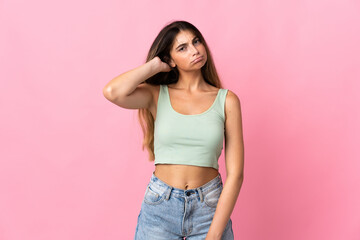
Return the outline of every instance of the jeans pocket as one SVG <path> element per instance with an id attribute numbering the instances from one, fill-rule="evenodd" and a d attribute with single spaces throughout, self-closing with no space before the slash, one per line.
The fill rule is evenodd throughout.
<path id="1" fill-rule="evenodd" d="M 207 193 L 206 193 L 204 198 L 204 202 L 207 206 L 212 208 L 216 208 L 217 206 L 218 201 L 222 192 L 223 187 L 224 186 L 220 185 L 219 186 L 211 190 Z"/>
<path id="2" fill-rule="evenodd" d="M 165 196 L 164 192 L 161 192 L 151 187 L 151 185 L 150 183 L 147 187 L 144 197 L 144 201 L 146 204 L 155 205 L 159 204 L 163 202 L 165 198 Z"/>

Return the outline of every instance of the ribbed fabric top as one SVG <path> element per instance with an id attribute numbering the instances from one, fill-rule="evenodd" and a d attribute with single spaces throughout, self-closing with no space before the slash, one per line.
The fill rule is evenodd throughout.
<path id="1" fill-rule="evenodd" d="M 210 108 L 200 114 L 186 115 L 176 112 L 172 107 L 167 85 L 160 85 L 160 90 L 158 99 L 154 133 L 154 147 L 155 159 L 154 164 L 162 164 L 160 163 L 172 164 L 193 165 L 207 167 L 219 168 L 218 161 L 220 155 L 223 148 L 223 144 L 225 127 L 224 125 L 225 117 L 224 108 L 225 100 L 228 89 L 219 89 L 216 98 Z"/>

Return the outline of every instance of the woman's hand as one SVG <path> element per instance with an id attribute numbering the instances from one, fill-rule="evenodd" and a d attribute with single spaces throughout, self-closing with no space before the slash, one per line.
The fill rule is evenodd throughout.
<path id="1" fill-rule="evenodd" d="M 155 56 L 152 60 L 154 65 L 153 65 L 158 72 L 167 72 L 171 71 L 171 69 L 169 65 L 161 60 L 158 56 Z"/>

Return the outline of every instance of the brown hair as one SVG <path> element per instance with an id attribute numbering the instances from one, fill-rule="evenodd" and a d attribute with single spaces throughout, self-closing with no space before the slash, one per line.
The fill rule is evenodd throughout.
<path id="1" fill-rule="evenodd" d="M 157 56 L 164 62 L 166 62 L 171 68 L 171 72 L 160 72 L 154 75 L 143 82 L 141 84 L 145 82 L 149 84 L 155 85 L 177 83 L 179 76 L 178 68 L 170 66 L 170 52 L 175 38 L 178 33 L 183 30 L 189 30 L 200 39 L 200 41 L 205 47 L 207 54 L 207 60 L 205 64 L 201 69 L 204 80 L 209 84 L 218 88 L 222 88 L 222 85 L 218 76 L 210 50 L 205 40 L 199 30 L 192 24 L 186 21 L 174 21 L 162 28 L 152 44 L 147 56 L 146 61 L 147 62 Z M 138 117 L 144 135 L 142 147 L 142 151 L 146 147 L 149 153 L 149 161 L 155 161 L 154 146 L 154 119 L 150 111 L 146 108 L 138 109 Z"/>

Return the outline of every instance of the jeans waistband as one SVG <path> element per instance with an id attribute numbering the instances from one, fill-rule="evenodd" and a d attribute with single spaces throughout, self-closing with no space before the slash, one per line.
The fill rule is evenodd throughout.
<path id="1" fill-rule="evenodd" d="M 186 189 L 186 190 L 178 188 L 173 187 L 167 184 L 157 177 L 153 171 L 150 181 L 149 186 L 151 183 L 151 188 L 155 188 L 157 190 L 161 192 L 165 192 L 167 194 L 166 197 L 167 201 L 171 193 L 181 197 L 189 197 L 187 198 L 200 196 L 200 200 L 203 201 L 203 194 L 204 194 L 213 189 L 223 185 L 222 180 L 220 173 L 214 178 L 208 182 L 201 186 L 196 188 L 190 189 Z"/>

